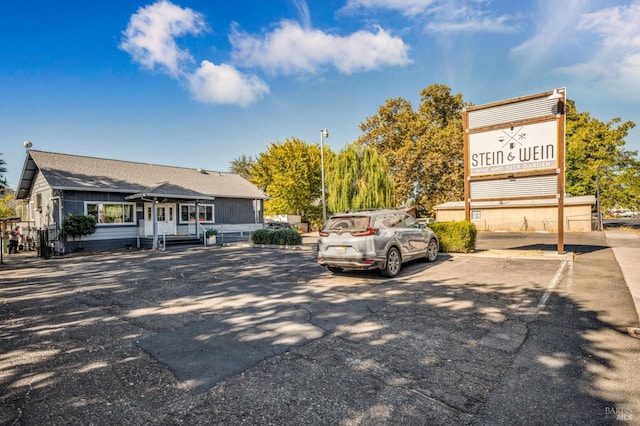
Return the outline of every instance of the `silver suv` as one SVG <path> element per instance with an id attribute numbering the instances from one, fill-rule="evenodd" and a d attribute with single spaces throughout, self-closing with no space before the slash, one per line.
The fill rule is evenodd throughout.
<path id="1" fill-rule="evenodd" d="M 389 277 L 395 277 L 400 271 L 403 263 L 419 258 L 425 258 L 429 263 L 436 260 L 439 248 L 439 243 L 436 235 L 428 226 L 419 224 L 413 217 L 402 211 L 394 210 L 383 210 L 338 214 L 330 217 L 321 229 L 318 241 L 318 251 L 317 262 L 336 274 L 346 269 L 379 269 L 382 274 Z"/>

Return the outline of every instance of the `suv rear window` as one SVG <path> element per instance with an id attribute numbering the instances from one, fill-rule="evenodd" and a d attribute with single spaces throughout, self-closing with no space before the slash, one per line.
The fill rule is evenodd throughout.
<path id="1" fill-rule="evenodd" d="M 384 214 L 378 215 L 375 219 L 373 226 L 375 228 L 389 228 L 400 227 L 398 228 L 408 227 L 412 226 L 415 222 L 413 218 L 401 212 L 390 212 Z"/>
<path id="2" fill-rule="evenodd" d="M 365 232 L 369 224 L 369 216 L 350 216 L 346 217 L 342 216 L 342 217 L 329 218 L 323 227 L 323 232 Z"/>

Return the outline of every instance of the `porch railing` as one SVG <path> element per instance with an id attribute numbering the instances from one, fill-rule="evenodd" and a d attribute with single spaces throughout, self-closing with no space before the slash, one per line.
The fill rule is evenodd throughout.
<path id="1" fill-rule="evenodd" d="M 200 223 L 197 224 L 202 232 L 203 240 L 203 244 L 206 248 L 207 244 L 207 235 L 206 237 L 207 229 Z"/>
<path id="2" fill-rule="evenodd" d="M 162 231 L 162 241 L 159 248 L 161 250 L 166 250 L 166 230 L 161 224 L 157 223 L 157 225 L 158 231 Z"/>
<path id="3" fill-rule="evenodd" d="M 257 230 L 264 227 L 263 223 L 251 224 L 226 224 L 221 223 L 217 224 L 212 224 L 208 227 L 217 231 L 218 242 L 224 244 L 226 235 L 231 240 L 237 240 L 238 238 L 242 240 L 251 238 L 251 234 Z"/>

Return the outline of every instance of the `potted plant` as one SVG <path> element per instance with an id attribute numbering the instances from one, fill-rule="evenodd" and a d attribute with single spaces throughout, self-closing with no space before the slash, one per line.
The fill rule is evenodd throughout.
<path id="1" fill-rule="evenodd" d="M 217 238 L 216 239 L 217 234 L 217 230 L 213 229 L 208 229 L 207 228 L 205 238 L 206 236 L 208 245 L 211 245 L 216 244 Z"/>

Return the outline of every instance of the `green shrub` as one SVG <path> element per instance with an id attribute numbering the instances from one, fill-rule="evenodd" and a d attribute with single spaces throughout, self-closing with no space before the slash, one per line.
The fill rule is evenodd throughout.
<path id="1" fill-rule="evenodd" d="M 440 244 L 440 250 L 443 252 L 450 252 L 467 253 L 475 251 L 477 232 L 476 226 L 470 222 L 463 221 L 461 222 L 435 222 L 428 225 L 437 234 Z"/>
<path id="2" fill-rule="evenodd" d="M 264 229 L 254 231 L 251 238 L 252 243 L 257 244 L 286 245 L 300 245 L 302 242 L 302 236 L 296 231 L 292 229 L 280 229 L 276 230 Z"/>
<path id="3" fill-rule="evenodd" d="M 74 237 L 72 238 L 85 236 L 95 233 L 97 224 L 95 217 L 90 215 L 71 214 L 63 218 L 62 233 Z"/>
<path id="4" fill-rule="evenodd" d="M 266 242 L 269 237 L 268 235 L 271 231 L 267 229 L 261 229 L 254 231 L 251 235 L 251 242 L 255 244 L 266 244 Z"/>
<path id="5" fill-rule="evenodd" d="M 74 248 L 78 250 L 82 249 L 81 242 L 82 237 L 93 234 L 96 230 L 97 222 L 94 216 L 90 215 L 71 214 L 63 218 L 62 229 L 63 235 L 72 237 L 75 246 L 76 243 L 76 238 L 78 238 L 78 246 Z"/>

